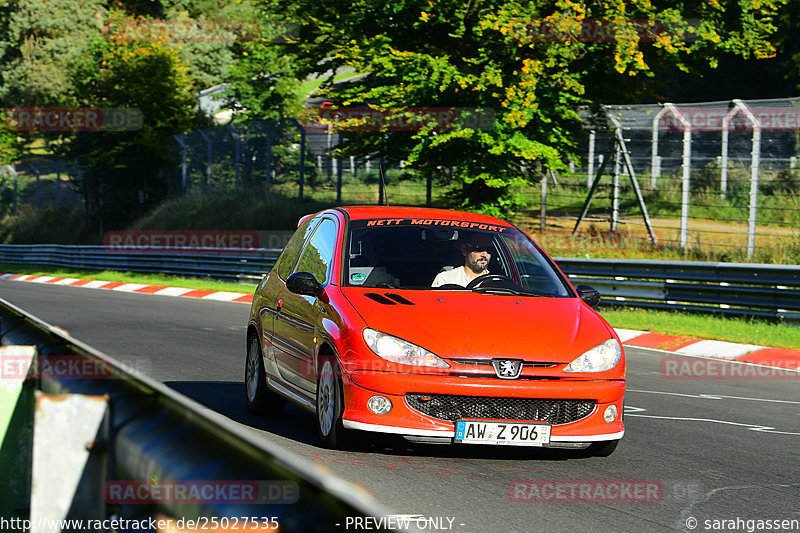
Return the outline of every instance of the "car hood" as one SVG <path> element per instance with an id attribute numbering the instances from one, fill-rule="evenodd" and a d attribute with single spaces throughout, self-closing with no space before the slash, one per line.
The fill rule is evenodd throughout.
<path id="1" fill-rule="evenodd" d="M 540 362 L 568 363 L 586 351 L 614 336 L 612 328 L 578 298 L 525 297 L 482 294 L 459 291 L 399 291 L 353 288 L 343 288 L 344 295 L 359 313 L 369 327 L 410 341 L 444 358 L 521 358 L 527 361 Z"/>

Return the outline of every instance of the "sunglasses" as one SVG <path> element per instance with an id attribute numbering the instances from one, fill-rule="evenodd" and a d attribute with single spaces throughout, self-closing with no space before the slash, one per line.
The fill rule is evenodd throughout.
<path id="1" fill-rule="evenodd" d="M 491 253 L 493 248 L 489 245 L 472 244 L 468 243 L 467 246 L 472 252 L 479 253 Z"/>

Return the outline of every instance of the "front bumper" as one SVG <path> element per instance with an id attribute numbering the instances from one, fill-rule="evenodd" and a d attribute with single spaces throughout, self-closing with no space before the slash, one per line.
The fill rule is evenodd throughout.
<path id="1" fill-rule="evenodd" d="M 343 423 L 346 428 L 408 436 L 453 438 L 456 434 L 454 421 L 435 418 L 412 408 L 406 400 L 406 394 L 414 393 L 436 395 L 470 396 L 491 398 L 498 397 L 518 399 L 593 400 L 596 404 L 589 414 L 573 422 L 552 425 L 550 442 L 574 443 L 619 440 L 624 434 L 622 415 L 625 380 L 581 380 L 577 379 L 541 380 L 502 380 L 490 378 L 468 378 L 437 375 L 411 374 L 375 371 L 357 371 L 343 377 L 345 404 Z M 367 408 L 368 399 L 377 394 L 384 396 L 392 402 L 393 408 L 387 415 L 377 415 Z M 617 405 L 617 415 L 611 423 L 605 422 L 603 414 L 609 405 Z"/>

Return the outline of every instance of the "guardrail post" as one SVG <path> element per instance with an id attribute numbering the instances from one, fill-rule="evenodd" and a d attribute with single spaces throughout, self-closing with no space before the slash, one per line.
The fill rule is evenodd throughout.
<path id="1" fill-rule="evenodd" d="M 2 367 L 0 378 L 0 477 L 3 481 L 3 485 L 0 489 L 0 517 L 27 519 L 30 505 L 31 481 L 31 467 L 33 443 L 34 397 L 34 389 L 29 382 L 25 381 L 35 360 L 36 350 L 34 346 L 2 346 L 0 350 L 0 363 Z"/>
<path id="2" fill-rule="evenodd" d="M 31 508 L 31 533 L 49 533 L 57 530 L 50 525 L 64 519 L 102 520 L 106 517 L 105 500 L 101 496 L 108 474 L 106 449 L 109 444 L 109 421 L 108 396 L 87 396 L 79 394 L 51 395 L 36 391 L 36 410 L 34 420 Z"/>

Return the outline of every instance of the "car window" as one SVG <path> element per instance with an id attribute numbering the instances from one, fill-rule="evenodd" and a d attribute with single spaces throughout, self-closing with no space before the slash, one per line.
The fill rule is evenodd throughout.
<path id="1" fill-rule="evenodd" d="M 515 277 L 518 284 L 525 289 L 529 289 L 538 294 L 550 296 L 569 296 L 570 294 L 558 274 L 552 267 L 542 252 L 527 238 L 521 233 L 517 232 L 516 234 L 510 234 L 502 237 L 503 242 L 508 251 L 516 275 Z"/>
<path id="2" fill-rule="evenodd" d="M 319 222 L 320 218 L 310 218 L 302 223 L 295 232 L 287 243 L 277 262 L 278 266 L 278 274 L 281 279 L 285 280 L 293 271 L 305 243 L 308 237 Z"/>
<path id="3" fill-rule="evenodd" d="M 320 284 L 325 284 L 329 277 L 334 254 L 337 231 L 336 224 L 332 219 L 325 218 L 320 223 L 318 227 L 314 232 L 308 245 L 303 252 L 299 262 L 297 266 L 296 271 L 310 272 Z"/>
<path id="4" fill-rule="evenodd" d="M 489 257 L 486 269 L 489 273 L 511 278 L 509 283 L 521 290 L 541 296 L 568 297 L 571 293 L 548 259 L 526 235 L 513 227 L 457 221 L 401 219 L 370 221 L 351 221 L 347 242 L 345 284 L 351 286 L 433 290 L 432 284 L 440 273 L 465 267 L 465 247 L 478 242 L 484 243 Z"/>

